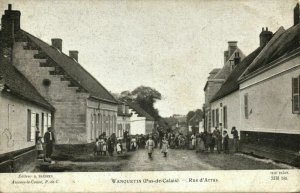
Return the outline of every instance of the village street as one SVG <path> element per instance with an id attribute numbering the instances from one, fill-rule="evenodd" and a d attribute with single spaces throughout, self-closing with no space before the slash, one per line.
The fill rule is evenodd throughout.
<path id="1" fill-rule="evenodd" d="M 254 158 L 254 157 L 242 154 L 237 154 L 197 153 L 191 150 L 180 150 L 170 149 L 167 157 L 163 157 L 163 155 L 159 149 L 155 149 L 152 159 L 148 159 L 147 150 L 141 149 L 139 150 L 119 155 L 116 154 L 112 157 L 107 156 L 101 157 L 96 157 L 93 155 L 84 156 L 65 161 L 55 161 L 56 163 L 52 165 L 48 169 L 44 170 L 38 167 L 33 170 L 35 172 L 45 171 L 56 172 L 84 172 L 91 171 L 95 172 L 134 171 L 168 171 L 213 170 L 236 170 L 259 169 L 287 169 L 292 168 L 291 166 L 274 162 L 270 160 Z"/>

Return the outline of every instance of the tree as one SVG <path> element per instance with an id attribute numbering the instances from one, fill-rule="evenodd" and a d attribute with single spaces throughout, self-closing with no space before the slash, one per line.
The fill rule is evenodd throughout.
<path id="1" fill-rule="evenodd" d="M 158 120 L 161 118 L 157 109 L 155 107 L 154 109 L 154 104 L 157 100 L 161 100 L 161 93 L 156 90 L 156 89 L 149 87 L 143 86 L 139 86 L 131 92 L 129 91 L 123 91 L 121 94 L 121 100 L 130 101 L 138 103 L 141 108 L 142 108 L 153 117 L 157 120 Z"/>

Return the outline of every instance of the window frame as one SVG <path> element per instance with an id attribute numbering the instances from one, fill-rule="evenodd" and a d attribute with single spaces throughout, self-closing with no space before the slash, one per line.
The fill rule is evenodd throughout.
<path id="1" fill-rule="evenodd" d="M 292 113 L 295 114 L 300 114 L 300 74 L 298 77 L 294 78 L 292 78 Z M 298 93 L 294 93 L 294 81 L 295 79 L 298 83 L 297 87 L 298 86 L 297 90 L 298 88 Z M 294 100 L 295 102 L 295 97 L 297 98 L 298 102 L 298 110 L 295 110 L 295 105 Z"/>

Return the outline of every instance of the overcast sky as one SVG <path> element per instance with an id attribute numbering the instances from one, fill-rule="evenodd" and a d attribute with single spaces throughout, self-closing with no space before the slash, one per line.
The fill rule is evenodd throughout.
<path id="1" fill-rule="evenodd" d="M 259 43 L 259 34 L 263 26 L 274 32 L 281 26 L 288 29 L 293 23 L 293 9 L 296 4 L 297 0 L 279 0 L 225 1 L 176 1 L 169 0 L 165 1 L 151 0 L 140 1 L 60 0 L 43 1 L 33 0 L 22 1 L 6 0 L 1 0 L 0 10 L 3 15 L 8 3 L 12 3 L 13 9 L 21 11 L 21 28 L 50 44 L 52 38 L 63 38 L 63 52 L 68 54 L 68 50 L 79 50 L 79 63 L 85 68 L 110 91 L 116 93 L 126 90 L 132 90 L 141 85 L 149 86 L 158 90 L 163 96 L 162 100 L 156 104 L 162 116 L 169 116 L 173 114 L 185 114 L 190 110 L 201 108 L 204 101 L 204 94 L 203 90 L 209 72 L 214 68 L 221 68 L 223 64 L 223 53 L 227 48 L 227 41 L 236 40 L 240 49 L 247 55 L 257 48 Z"/>

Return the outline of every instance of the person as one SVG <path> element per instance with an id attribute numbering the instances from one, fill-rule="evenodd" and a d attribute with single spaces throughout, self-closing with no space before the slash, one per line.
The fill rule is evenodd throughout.
<path id="1" fill-rule="evenodd" d="M 114 143 L 111 137 L 110 136 L 107 140 L 107 149 L 110 156 L 113 156 L 114 148 Z"/>
<path id="2" fill-rule="evenodd" d="M 95 142 L 94 149 L 94 155 L 99 155 L 100 149 L 99 139 L 97 137 Z"/>
<path id="3" fill-rule="evenodd" d="M 237 131 L 235 126 L 233 127 L 232 128 L 231 133 L 233 136 L 233 140 L 234 152 L 236 152 L 236 154 L 239 150 L 239 138 L 238 131 Z"/>
<path id="4" fill-rule="evenodd" d="M 103 155 L 104 154 L 103 149 L 104 139 L 101 137 L 100 136 L 99 143 L 99 147 L 100 155 Z"/>
<path id="5" fill-rule="evenodd" d="M 208 152 L 211 146 L 212 142 L 212 135 L 209 133 L 207 133 L 206 135 L 206 139 L 205 143 L 206 141 L 205 148 L 206 148 L 206 152 Z"/>
<path id="6" fill-rule="evenodd" d="M 199 141 L 199 148 L 200 152 L 204 152 L 205 151 L 205 147 L 204 138 L 203 131 L 201 134 L 200 132 Z"/>
<path id="7" fill-rule="evenodd" d="M 122 148 L 123 150 L 121 140 L 118 140 L 116 147 L 117 153 L 117 154 L 121 154 L 122 152 Z"/>
<path id="8" fill-rule="evenodd" d="M 42 137 L 38 137 L 36 144 L 37 154 L 38 152 L 38 158 L 41 158 L 43 153 L 43 150 Z"/>
<path id="9" fill-rule="evenodd" d="M 209 144 L 210 152 L 213 153 L 214 151 L 215 143 L 215 139 L 211 133 L 209 134 L 211 139 L 211 143 Z"/>
<path id="10" fill-rule="evenodd" d="M 126 147 L 128 153 L 130 150 L 131 143 L 131 139 L 129 135 L 126 139 Z"/>
<path id="11" fill-rule="evenodd" d="M 223 133 L 223 143 L 224 151 L 227 155 L 229 152 L 229 137 L 227 132 L 226 129 Z"/>
<path id="12" fill-rule="evenodd" d="M 215 135 L 214 133 L 215 137 L 217 150 L 218 153 L 221 153 L 222 147 L 222 136 L 220 130 L 219 131 L 217 127 L 215 130 Z"/>
<path id="13" fill-rule="evenodd" d="M 195 133 L 193 134 L 192 134 L 191 138 L 192 148 L 194 151 L 196 144 L 196 137 Z"/>
<path id="14" fill-rule="evenodd" d="M 168 149 L 168 144 L 169 146 L 168 141 L 166 137 L 163 137 L 161 144 L 162 142 L 162 148 L 161 152 L 164 153 L 164 157 L 168 156 L 167 155 Z"/>
<path id="15" fill-rule="evenodd" d="M 105 138 L 104 137 L 103 142 L 102 151 L 104 155 L 105 156 L 106 156 L 107 146 L 107 139 Z"/>
<path id="16" fill-rule="evenodd" d="M 133 136 L 131 140 L 131 150 L 134 151 L 136 150 L 137 145 L 137 141 L 135 137 Z"/>
<path id="17" fill-rule="evenodd" d="M 50 159 L 53 152 L 53 145 L 55 141 L 55 138 L 51 127 L 48 127 L 48 129 L 44 136 L 44 141 L 46 145 L 46 156 L 45 156 L 46 158 Z"/>
<path id="18" fill-rule="evenodd" d="M 150 134 L 149 138 L 146 143 L 146 147 L 148 151 L 148 157 L 151 158 L 152 156 L 152 155 L 154 148 L 155 144 L 153 140 L 151 135 Z"/>

